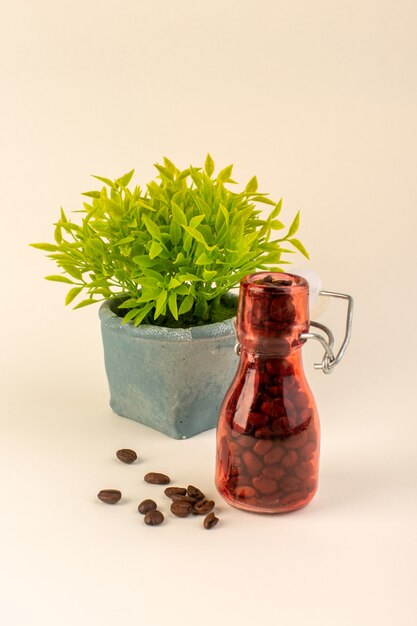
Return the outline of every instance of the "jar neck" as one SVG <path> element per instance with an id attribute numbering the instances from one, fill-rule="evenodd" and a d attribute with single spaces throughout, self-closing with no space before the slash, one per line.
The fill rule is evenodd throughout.
<path id="1" fill-rule="evenodd" d="M 303 278 L 290 274 L 261 272 L 247 276 L 241 283 L 238 309 L 236 321 L 236 332 L 238 341 L 246 351 L 260 354 L 271 357 L 279 357 L 284 358 L 303 344 L 305 340 L 300 340 L 300 336 L 308 330 L 309 322 L 308 299 L 308 284 Z"/>
<path id="2" fill-rule="evenodd" d="M 302 361 L 302 342 L 288 350 L 266 350 L 262 347 L 239 344 L 240 348 L 239 354 L 241 359 L 249 361 L 258 361 L 276 359 L 287 359 L 293 361 Z"/>

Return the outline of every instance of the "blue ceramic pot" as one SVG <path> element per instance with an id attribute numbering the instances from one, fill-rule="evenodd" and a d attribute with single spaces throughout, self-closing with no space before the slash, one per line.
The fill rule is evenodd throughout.
<path id="1" fill-rule="evenodd" d="M 100 314 L 106 371 L 110 390 L 110 405 L 114 412 L 124 417 L 128 417 L 177 439 L 184 439 L 215 427 L 221 402 L 231 382 L 238 365 L 238 359 L 234 352 L 235 336 L 232 318 L 222 322 L 183 329 L 178 329 L 145 325 L 122 324 L 122 319 L 113 312 L 114 301 L 106 301 L 100 308 Z M 228 293 L 227 298 L 237 301 L 237 296 Z"/>

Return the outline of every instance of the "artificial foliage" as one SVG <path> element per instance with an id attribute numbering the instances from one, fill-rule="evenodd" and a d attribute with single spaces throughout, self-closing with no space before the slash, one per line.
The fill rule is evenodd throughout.
<path id="1" fill-rule="evenodd" d="M 299 225 L 299 212 L 287 230 L 280 218 L 282 201 L 274 202 L 264 193 L 259 192 L 256 176 L 252 177 L 243 191 L 233 191 L 228 187 L 234 183 L 231 165 L 214 174 L 215 167 L 211 156 L 207 155 L 204 168 L 191 167 L 181 171 L 166 157 L 161 164 L 155 164 L 159 176 L 143 189 L 139 186 L 129 187 L 134 170 L 114 180 L 95 176 L 103 185 L 101 189 L 83 193 L 88 199 L 83 208 L 81 223 L 70 220 L 61 208 L 60 220 L 54 224 L 54 243 L 36 243 L 31 246 L 45 251 L 61 270 L 61 274 L 46 276 L 47 280 L 68 283 L 71 287 L 66 297 L 66 305 L 78 299 L 75 309 L 117 296 L 117 312 L 126 323 L 184 327 L 215 322 L 234 316 L 223 296 L 246 275 L 259 270 L 282 271 L 282 265 L 289 262 L 286 257 L 296 249 L 308 258 L 306 250 L 300 241 L 294 237 Z M 270 206 L 269 216 L 262 216 L 262 206 Z M 285 234 L 275 237 L 275 233 L 284 230 Z"/>

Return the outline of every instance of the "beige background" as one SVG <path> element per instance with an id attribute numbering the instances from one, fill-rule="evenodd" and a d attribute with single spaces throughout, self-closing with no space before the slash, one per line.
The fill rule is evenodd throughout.
<path id="1" fill-rule="evenodd" d="M 416 54 L 417 8 L 413 0 L 228 1 L 60 0 L 0 0 L 1 255 L 3 304 L 1 316 L 1 458 L 0 570 L 4 570 L 0 612 L 7 626 L 135 623 L 265 623 L 332 625 L 364 624 L 412 626 L 416 618 L 416 402 L 415 398 L 416 302 Z M 27 242 L 49 240 L 61 204 L 68 210 L 80 208 L 80 192 L 91 188 L 90 172 L 114 177 L 136 167 L 136 180 L 144 184 L 153 173 L 152 164 L 166 154 L 182 166 L 201 163 L 208 150 L 220 166 L 235 162 L 235 177 L 243 183 L 256 173 L 263 189 L 284 200 L 284 217 L 288 222 L 299 208 L 303 217 L 299 236 L 311 251 L 312 265 L 322 276 L 325 287 L 354 294 L 356 302 L 353 339 L 345 360 L 330 378 L 312 370 L 318 347 L 306 347 L 305 366 L 321 412 L 323 439 L 320 490 L 314 502 L 303 511 L 279 518 L 243 514 L 219 502 L 220 527 L 206 534 L 195 520 L 168 519 L 161 528 L 145 528 L 134 511 L 138 500 L 156 492 L 141 482 L 146 470 L 168 471 L 177 484 L 194 482 L 213 496 L 214 431 L 180 443 L 110 413 L 96 309 L 73 312 L 62 307 L 66 288 L 41 280 L 54 269 L 42 254 L 27 247 Z M 125 505 L 107 509 L 94 498 L 103 486 L 119 487 L 126 495 Z M 113 460 L 114 451 L 123 445 L 139 450 L 142 463 L 128 468 Z M 343 328 L 343 309 L 333 305 L 321 317 L 340 335 Z"/>

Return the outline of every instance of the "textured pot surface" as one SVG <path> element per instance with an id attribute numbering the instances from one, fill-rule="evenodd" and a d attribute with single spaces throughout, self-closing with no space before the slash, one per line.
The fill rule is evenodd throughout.
<path id="1" fill-rule="evenodd" d="M 174 438 L 183 439 L 215 427 L 221 403 L 236 371 L 238 360 L 233 349 L 236 340 L 233 325 L 233 318 L 217 323 L 183 329 L 177 329 L 145 325 L 122 324 L 122 319 L 111 310 L 111 301 L 106 301 L 99 310 L 104 348 L 105 365 L 110 391 L 110 404 L 114 412 L 156 429 Z M 237 296 L 229 295 L 228 297 L 237 300 Z"/>

